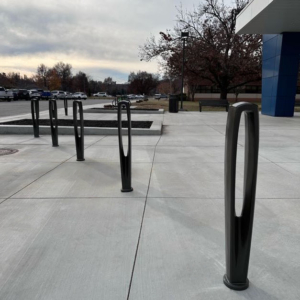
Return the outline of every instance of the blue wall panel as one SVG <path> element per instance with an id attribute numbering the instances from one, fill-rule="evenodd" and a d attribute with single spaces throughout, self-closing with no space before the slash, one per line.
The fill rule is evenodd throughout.
<path id="1" fill-rule="evenodd" d="M 294 115 L 294 106 L 296 94 L 299 63 L 300 45 L 300 33 L 285 33 L 277 35 L 264 35 L 263 40 L 263 59 L 262 82 L 262 113 L 267 115 L 276 116 L 283 116 L 290 117 Z"/>

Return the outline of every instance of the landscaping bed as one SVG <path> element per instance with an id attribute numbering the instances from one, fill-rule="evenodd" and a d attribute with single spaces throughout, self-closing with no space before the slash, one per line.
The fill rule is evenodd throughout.
<path id="1" fill-rule="evenodd" d="M 119 123 L 115 120 L 84 120 L 84 127 L 98 127 L 113 128 L 117 128 Z M 33 125 L 32 119 L 21 119 L 23 120 L 18 120 L 0 123 L 0 125 L 15 125 L 19 126 L 26 125 Z M 153 122 L 151 121 L 131 121 L 131 127 L 134 128 L 144 128 L 149 129 L 151 126 Z M 73 120 L 58 120 L 58 126 L 61 127 L 67 127 L 74 126 L 74 124 Z M 50 120 L 48 119 L 40 119 L 39 121 L 39 125 L 42 126 L 50 126 Z M 123 129 L 128 127 L 128 122 L 126 121 L 122 121 L 122 125 Z"/>

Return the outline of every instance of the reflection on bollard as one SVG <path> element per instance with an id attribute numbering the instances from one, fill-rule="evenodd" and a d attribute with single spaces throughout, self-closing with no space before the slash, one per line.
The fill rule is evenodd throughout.
<path id="1" fill-rule="evenodd" d="M 39 137 L 39 100 L 37 99 L 32 99 L 31 102 L 31 110 L 33 126 L 34 133 L 34 137 Z"/>
<path id="2" fill-rule="evenodd" d="M 77 161 L 84 161 L 84 124 L 83 111 L 82 102 L 77 100 L 76 99 L 73 103 L 73 115 L 74 127 L 75 141 L 77 157 Z M 80 118 L 79 122 L 80 128 L 80 136 L 78 133 L 78 127 L 77 112 L 79 108 L 79 114 Z"/>
<path id="3" fill-rule="evenodd" d="M 51 130 L 52 142 L 53 147 L 55 147 L 59 146 L 58 143 L 58 129 L 57 110 L 57 105 L 56 100 L 52 99 L 50 100 L 49 101 L 49 108 L 50 126 Z"/>
<path id="4" fill-rule="evenodd" d="M 240 102 L 242 103 L 237 103 L 230 107 L 228 115 L 226 133 L 225 156 L 225 229 L 226 251 L 226 273 L 223 279 L 224 284 L 229 288 L 235 290 L 243 290 L 248 288 L 249 282 L 247 278 L 250 254 L 254 212 L 257 175 L 258 154 L 259 144 L 259 124 L 258 107 L 253 104 Z M 243 111 L 245 115 L 245 154 L 244 177 L 243 200 L 243 204 L 241 216 L 236 216 L 235 205 L 236 160 L 237 154 L 237 147 L 240 119 Z"/>
<path id="5" fill-rule="evenodd" d="M 65 116 L 68 116 L 68 100 L 66 99 L 64 99 L 64 104 Z"/>
<path id="6" fill-rule="evenodd" d="M 121 171 L 122 187 L 121 191 L 124 192 L 130 192 L 134 190 L 131 186 L 131 120 L 130 105 L 129 101 L 119 101 L 118 104 L 118 131 L 119 145 L 120 161 Z M 128 147 L 127 156 L 124 155 L 124 152 L 122 136 L 122 107 L 125 106 L 127 112 L 128 128 Z"/>

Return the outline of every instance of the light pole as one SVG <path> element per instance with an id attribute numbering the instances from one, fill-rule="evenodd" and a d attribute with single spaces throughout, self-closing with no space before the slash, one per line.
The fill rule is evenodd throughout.
<path id="1" fill-rule="evenodd" d="M 184 80 L 184 70 L 185 54 L 185 43 L 187 39 L 189 36 L 189 32 L 181 32 L 181 38 L 183 42 L 183 49 L 182 66 L 182 73 L 181 90 L 181 105 L 180 110 L 183 110 L 183 96 Z"/>

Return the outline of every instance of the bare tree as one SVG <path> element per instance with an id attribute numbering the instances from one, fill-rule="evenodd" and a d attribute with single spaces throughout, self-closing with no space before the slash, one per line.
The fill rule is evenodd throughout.
<path id="1" fill-rule="evenodd" d="M 236 17 L 246 5 L 248 1 L 244 0 L 235 0 L 233 7 L 226 6 L 222 0 L 204 0 L 204 3 L 200 5 L 191 12 L 184 11 L 181 7 L 178 12 L 176 25 L 174 29 L 164 32 L 160 32 L 160 38 L 157 42 L 154 37 L 150 37 L 140 49 L 140 55 L 142 59 L 148 61 L 156 57 L 161 57 L 165 63 L 165 66 L 175 75 L 180 76 L 182 63 L 182 43 L 180 38 L 180 34 L 183 30 L 189 32 L 190 37 L 187 43 L 186 51 L 185 72 L 186 83 L 191 82 L 194 84 L 202 79 L 208 80 L 211 84 L 220 88 L 221 92 L 220 97 L 225 100 L 228 92 L 238 87 L 261 79 L 261 51 L 262 39 L 260 35 L 238 35 L 235 33 L 236 23 Z"/>
<path id="2" fill-rule="evenodd" d="M 45 66 L 42 62 L 37 68 L 37 81 L 40 82 L 41 82 L 42 87 L 45 88 L 49 89 L 48 78 L 49 80 L 49 68 Z"/>

